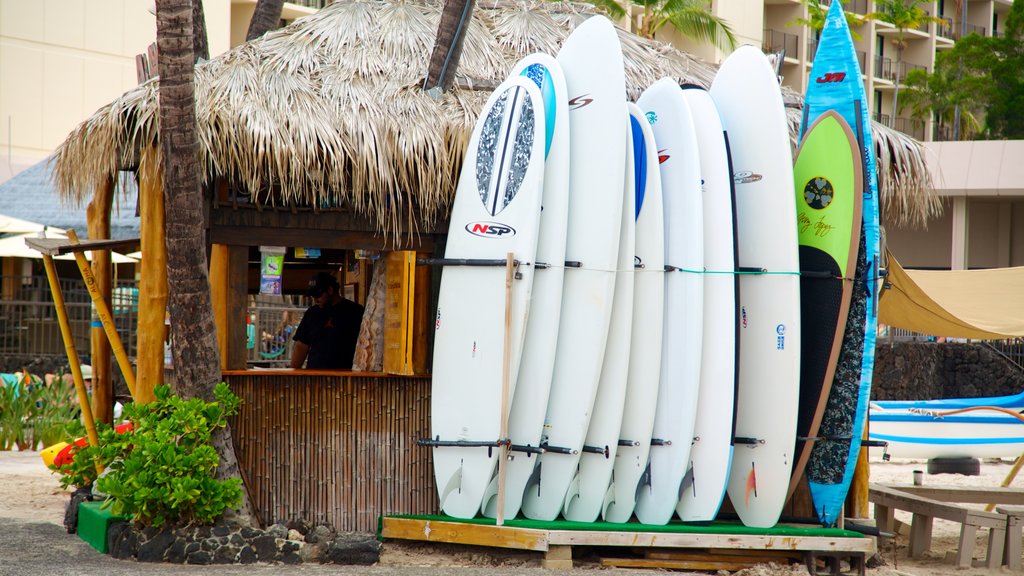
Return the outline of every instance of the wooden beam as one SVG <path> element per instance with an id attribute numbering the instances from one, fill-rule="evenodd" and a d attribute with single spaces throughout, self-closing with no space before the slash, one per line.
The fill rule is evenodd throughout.
<path id="1" fill-rule="evenodd" d="M 247 313 L 247 295 L 248 273 L 247 266 L 248 248 L 244 246 L 231 246 L 220 244 L 214 244 L 211 251 L 210 264 L 210 273 L 211 295 L 220 353 L 222 370 L 246 368 L 246 339 L 244 318 Z"/>
<path id="2" fill-rule="evenodd" d="M 98 316 L 94 310 L 92 317 L 90 335 L 91 352 L 90 359 L 92 370 L 92 409 L 94 417 L 101 422 L 113 423 L 114 394 L 112 380 L 112 366 L 111 347 Z M 113 177 L 108 177 L 97 188 L 86 209 L 88 235 L 89 239 L 110 239 L 110 217 L 115 183 Z M 112 275 L 111 256 L 109 251 L 92 251 L 92 272 L 100 298 L 110 305 L 112 289 Z"/>
<path id="3" fill-rule="evenodd" d="M 384 517 L 381 535 L 385 538 L 464 544 L 539 551 L 547 551 L 549 547 L 546 531 L 535 529 L 502 527 L 454 522 Z"/>
<path id="4" fill-rule="evenodd" d="M 167 300 L 167 283 L 164 198 L 161 169 L 156 150 L 150 150 L 141 164 L 139 188 L 140 216 L 140 238 L 143 257 L 139 285 L 139 303 L 137 341 L 137 379 L 136 402 L 144 403 L 154 400 L 154 388 L 164 382 L 164 364 L 165 320 Z"/>
<path id="5" fill-rule="evenodd" d="M 425 234 L 413 237 L 391 238 L 375 232 L 349 230 L 342 228 L 331 230 L 319 230 L 296 228 L 265 228 L 241 226 L 211 226 L 210 239 L 215 243 L 251 246 L 266 245 L 300 247 L 313 247 L 325 249 L 401 250 L 415 250 L 429 252 L 433 250 L 433 237 Z"/>
<path id="6" fill-rule="evenodd" d="M 873 540 L 869 538 L 814 536 L 807 537 L 796 536 L 718 534 L 629 532 L 584 531 L 553 530 L 548 533 L 548 545 L 633 546 L 644 547 L 689 548 L 719 548 L 773 550 L 804 550 L 827 551 L 870 552 L 874 550 Z"/>
<path id="7" fill-rule="evenodd" d="M 1024 489 L 1007 487 L 960 487 L 899 484 L 900 485 L 884 485 L 887 488 L 943 502 L 958 503 L 986 504 L 990 503 L 1012 505 L 1024 505 Z"/>

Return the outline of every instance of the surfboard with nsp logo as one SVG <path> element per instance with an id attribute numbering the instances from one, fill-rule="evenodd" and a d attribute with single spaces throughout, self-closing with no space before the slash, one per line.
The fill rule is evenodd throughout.
<path id="1" fill-rule="evenodd" d="M 435 479 L 442 511 L 454 517 L 469 518 L 476 516 L 501 451 L 493 446 L 500 438 L 505 322 L 506 254 L 510 252 L 519 263 L 511 292 L 511 331 L 510 382 L 515 384 L 526 325 L 538 239 L 544 167 L 545 119 L 543 99 L 534 81 L 517 75 L 503 82 L 491 95 L 482 110 L 469 142 L 451 213 L 445 256 L 448 261 L 464 260 L 466 265 L 445 265 L 441 280 L 435 326 L 431 407 L 431 430 Z"/>

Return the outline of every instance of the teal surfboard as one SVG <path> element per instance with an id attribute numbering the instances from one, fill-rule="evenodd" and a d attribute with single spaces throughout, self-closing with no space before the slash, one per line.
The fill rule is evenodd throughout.
<path id="1" fill-rule="evenodd" d="M 853 477 L 862 436 L 871 389 L 877 319 L 877 298 L 876 283 L 879 258 L 879 211 L 876 163 L 867 101 L 855 49 L 840 2 L 832 2 L 826 18 L 807 88 L 801 132 L 801 138 L 821 115 L 832 109 L 853 128 L 861 154 L 864 184 L 862 202 L 862 227 L 849 313 L 834 378 L 817 436 L 805 471 L 817 514 L 823 525 L 832 526 L 838 519 Z"/>

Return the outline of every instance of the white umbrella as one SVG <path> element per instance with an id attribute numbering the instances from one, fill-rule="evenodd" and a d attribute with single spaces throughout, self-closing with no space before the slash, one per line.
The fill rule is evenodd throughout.
<path id="1" fill-rule="evenodd" d="M 9 234 L 35 234 L 50 230 L 63 234 L 64 230 L 51 227 L 45 225 L 17 218 L 0 214 L 0 235 Z"/>
<path id="2" fill-rule="evenodd" d="M 26 244 L 26 239 L 46 238 L 57 239 L 67 239 L 66 235 L 59 229 L 49 228 L 39 233 L 19 234 L 0 238 L 0 257 L 12 257 L 42 259 L 42 254 Z M 137 263 L 139 260 L 111 251 L 112 262 L 120 264 L 125 263 Z M 60 260 L 74 260 L 73 254 L 64 254 L 53 258 Z M 84 252 L 87 259 L 91 261 L 91 251 Z"/>

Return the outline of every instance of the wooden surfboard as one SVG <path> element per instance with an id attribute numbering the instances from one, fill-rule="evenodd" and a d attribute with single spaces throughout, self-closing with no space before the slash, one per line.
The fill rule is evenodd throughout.
<path id="1" fill-rule="evenodd" d="M 566 228 L 568 213 L 569 139 L 568 99 L 562 68 L 552 56 L 539 53 L 524 57 L 512 70 L 511 76 L 520 75 L 530 78 L 537 84 L 544 102 L 545 112 L 546 156 L 541 218 L 536 261 L 550 266 L 538 268 L 534 275 L 529 315 L 520 367 L 509 417 L 509 437 L 513 445 L 505 469 L 506 479 L 504 516 L 514 518 L 521 506 L 524 489 L 539 460 L 539 452 L 524 450 L 518 447 L 537 448 L 540 442 L 551 382 L 561 305 L 564 268 L 559 264 L 565 261 Z M 484 516 L 497 517 L 498 480 L 496 476 L 490 483 L 482 505 Z"/>
<path id="2" fill-rule="evenodd" d="M 790 485 L 790 495 L 795 491 L 811 453 L 830 394 L 848 317 L 860 235 L 863 186 L 863 172 L 856 138 L 848 124 L 833 110 L 820 115 L 806 134 L 799 148 L 794 168 L 801 277 L 801 313 L 802 321 L 800 408 L 798 422 L 797 458 Z"/>
<path id="3" fill-rule="evenodd" d="M 611 317 L 619 245 L 628 122 L 625 101 L 625 82 L 621 48 L 615 28 L 606 17 L 594 16 L 584 22 L 567 38 L 557 57 L 565 76 L 569 98 L 570 134 L 570 195 L 561 314 L 558 333 L 555 362 L 542 439 L 545 450 L 524 494 L 522 512 L 531 519 L 552 520 L 561 512 L 563 501 L 577 468 L 595 398 Z"/>
<path id="4" fill-rule="evenodd" d="M 535 83 L 524 77 L 513 77 L 503 82 L 487 100 L 471 137 L 452 209 L 445 259 L 501 261 L 501 266 L 445 266 L 442 275 L 435 326 L 431 407 L 431 430 L 435 479 L 442 511 L 454 517 L 471 518 L 477 515 L 499 453 L 494 447 L 500 436 L 505 323 L 505 256 L 510 251 L 520 263 L 512 289 L 510 383 L 516 381 L 528 309 L 539 225 L 544 163 L 544 103 Z"/>
<path id="5" fill-rule="evenodd" d="M 637 486 L 647 466 L 657 402 L 661 363 L 664 299 L 664 220 L 657 146 L 650 124 L 640 107 L 629 103 L 634 145 L 634 167 L 644 162 L 646 166 L 643 172 L 635 172 L 635 265 L 632 313 L 632 340 L 629 355 L 629 365 L 619 438 L 620 445 L 615 456 L 611 483 L 602 512 L 604 521 L 621 523 L 629 521 L 635 506 Z M 641 132 L 641 139 L 637 137 L 637 129 Z"/>
<path id="6" fill-rule="evenodd" d="M 792 470 L 796 429 L 800 360 L 799 265 L 791 151 L 785 110 L 777 77 L 763 52 L 751 46 L 743 46 L 731 54 L 720 67 L 710 90 L 729 138 L 736 194 L 740 283 L 740 372 L 736 403 L 735 448 L 727 491 L 732 504 L 744 525 L 762 528 L 776 525 L 785 503 Z"/>
<path id="7" fill-rule="evenodd" d="M 688 467 L 695 423 L 703 333 L 703 224 L 700 165 L 697 138 L 690 109 L 679 87 L 673 79 L 665 78 L 656 82 L 641 94 L 638 104 L 648 117 L 658 148 L 663 199 L 666 267 L 665 283 L 664 326 L 658 399 L 651 444 L 649 469 L 637 488 L 636 516 L 642 523 L 664 525 L 671 519 L 679 500 L 681 484 Z"/>

